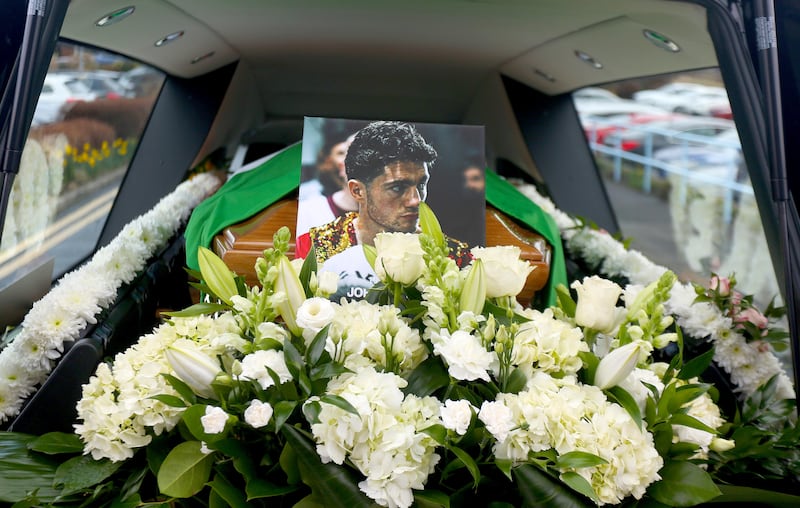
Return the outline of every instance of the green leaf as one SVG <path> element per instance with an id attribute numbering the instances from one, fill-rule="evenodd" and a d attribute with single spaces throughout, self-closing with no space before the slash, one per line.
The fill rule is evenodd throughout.
<path id="1" fill-rule="evenodd" d="M 79 437 L 75 434 L 64 433 L 60 432 L 49 432 L 32 441 L 28 445 L 28 449 L 47 454 L 76 453 L 83 453 L 83 443 Z"/>
<path id="2" fill-rule="evenodd" d="M 245 489 L 248 501 L 255 499 L 283 496 L 284 495 L 296 491 L 299 487 L 296 485 L 278 485 L 260 478 L 256 478 L 247 482 Z"/>
<path id="3" fill-rule="evenodd" d="M 513 481 L 512 475 L 511 471 L 514 464 L 511 460 L 503 459 L 495 459 L 495 463 L 498 468 L 508 479 Z"/>
<path id="4" fill-rule="evenodd" d="M 283 345 L 284 357 L 287 368 L 294 379 L 299 381 L 300 373 L 303 369 L 305 364 L 302 356 L 299 351 L 291 341 L 287 340 Z"/>
<path id="5" fill-rule="evenodd" d="M 276 433 L 290 417 L 297 405 L 298 401 L 280 401 L 273 405 L 273 419 L 275 423 Z"/>
<path id="6" fill-rule="evenodd" d="M 561 480 L 575 491 L 593 500 L 597 501 L 597 495 L 589 482 L 582 476 L 575 472 L 568 471 L 560 475 Z"/>
<path id="7" fill-rule="evenodd" d="M 306 353 L 307 361 L 308 365 L 312 366 L 316 366 L 325 350 L 325 346 L 330 325 L 327 325 L 319 331 L 315 336 Z"/>
<path id="8" fill-rule="evenodd" d="M 440 358 L 431 356 L 414 369 L 407 380 L 408 384 L 403 391 L 406 394 L 412 394 L 423 397 L 433 394 L 435 391 L 448 385 L 450 381 L 449 375 Z"/>
<path id="9" fill-rule="evenodd" d="M 676 425 L 681 425 L 711 433 L 716 436 L 717 430 L 707 425 L 695 418 L 686 414 L 676 413 L 671 418 L 671 424 Z"/>
<path id="10" fill-rule="evenodd" d="M 725 503 L 748 503 L 754 506 L 785 506 L 786 508 L 800 506 L 800 496 L 768 490 L 745 486 L 723 485 L 719 485 L 722 495 L 714 500 L 715 504 L 725 505 Z"/>
<path id="11" fill-rule="evenodd" d="M 591 506 L 587 500 L 565 485 L 532 465 L 524 464 L 511 470 L 514 476 L 524 503 L 528 507 L 555 508 L 587 508 Z"/>
<path id="12" fill-rule="evenodd" d="M 220 474 L 216 474 L 213 479 L 209 484 L 213 492 L 223 500 L 232 508 L 248 508 L 249 506 L 246 497 L 242 494 L 241 490 L 230 483 L 225 477 Z"/>
<path id="13" fill-rule="evenodd" d="M 527 378 L 521 369 L 515 368 L 511 373 L 506 384 L 504 392 L 512 394 L 517 394 L 524 389 L 527 382 Z"/>
<path id="14" fill-rule="evenodd" d="M 309 378 L 313 381 L 328 379 L 342 374 L 350 370 L 338 363 L 334 362 L 329 362 L 312 367 L 309 372 Z"/>
<path id="15" fill-rule="evenodd" d="M 605 459 L 594 454 L 586 452 L 572 451 L 558 456 L 556 463 L 557 468 L 572 469 L 583 468 L 588 467 L 592 467 L 608 463 Z"/>
<path id="16" fill-rule="evenodd" d="M 721 494 L 720 490 L 706 471 L 693 463 L 681 461 L 667 463 L 659 472 L 662 479 L 649 487 L 648 493 L 658 501 L 669 506 L 682 507 L 687 507 L 710 501 Z"/>
<path id="17" fill-rule="evenodd" d="M 184 408 L 188 406 L 185 401 L 179 397 L 171 395 L 165 394 L 154 395 L 148 398 L 152 399 L 157 400 L 171 407 L 180 408 Z"/>
<path id="18" fill-rule="evenodd" d="M 456 456 L 466 467 L 473 479 L 473 487 L 477 488 L 480 482 L 481 474 L 478 466 L 474 459 L 465 451 L 455 446 L 448 446 L 448 449 L 453 452 Z"/>
<path id="19" fill-rule="evenodd" d="M 311 247 L 307 254 L 300 271 L 298 275 L 300 281 L 305 291 L 306 298 L 310 298 L 314 296 L 313 292 L 311 291 L 310 284 L 311 276 L 317 272 L 317 264 L 315 246 L 314 248 L 313 241 Z"/>
<path id="20" fill-rule="evenodd" d="M 238 291 L 233 272 L 229 269 L 222 259 L 217 256 L 213 251 L 201 246 L 198 249 L 198 262 L 203 279 L 213 294 L 220 299 L 229 305 L 232 305 L 231 296 L 238 295 Z"/>
<path id="21" fill-rule="evenodd" d="M 374 504 L 359 490 L 358 481 L 347 467 L 337 465 L 333 463 L 323 464 L 316 451 L 315 444 L 298 429 L 291 426 L 284 426 L 281 432 L 293 448 L 297 456 L 303 480 L 311 489 L 316 499 L 324 500 L 324 506 L 331 508 L 371 508 Z"/>
<path id="22" fill-rule="evenodd" d="M 78 492 L 98 484 L 105 480 L 120 468 L 123 462 L 113 462 L 107 459 L 101 460 L 95 460 L 88 456 L 81 455 L 68 460 L 60 465 L 57 470 L 54 479 L 54 485 L 61 485 L 63 489 L 62 493 L 65 495 Z"/>
<path id="23" fill-rule="evenodd" d="M 297 463 L 298 459 L 297 455 L 292 447 L 289 443 L 286 443 L 279 457 L 279 464 L 286 475 L 288 483 L 293 485 L 298 483 L 301 481 L 299 468 Z"/>
<path id="24" fill-rule="evenodd" d="M 15 503 L 25 499 L 28 493 L 35 491 L 39 500 L 43 502 L 51 502 L 60 492 L 53 488 L 53 481 L 59 462 L 50 457 L 30 452 L 27 446 L 37 438 L 30 435 L 11 432 L 0 432 L 0 502 Z"/>
<path id="25" fill-rule="evenodd" d="M 333 405 L 348 412 L 357 416 L 359 416 L 357 409 L 350 404 L 347 400 L 340 396 L 330 394 L 326 394 L 320 397 L 320 401 Z"/>
<path id="26" fill-rule="evenodd" d="M 193 496 L 202 490 L 209 478 L 213 464 L 214 454 L 204 454 L 201 450 L 201 443 L 197 441 L 188 441 L 179 444 L 172 450 L 161 465 L 157 475 L 158 488 L 162 494 L 179 498 L 187 498 Z"/>
<path id="27" fill-rule="evenodd" d="M 421 508 L 450 508 L 450 501 L 449 496 L 440 491 L 429 489 L 423 490 L 413 490 L 414 498 L 416 502 L 415 506 L 419 506 Z"/>
<path id="28" fill-rule="evenodd" d="M 206 302 L 202 302 L 190 306 L 182 310 L 178 311 L 162 312 L 162 314 L 171 317 L 193 317 L 225 311 L 231 308 L 230 305 Z"/>
<path id="29" fill-rule="evenodd" d="M 615 386 L 607 390 L 607 391 L 617 403 L 625 409 L 640 429 L 642 429 L 642 415 L 638 404 L 634 398 L 624 389 L 618 386 Z"/>
<path id="30" fill-rule="evenodd" d="M 194 392 L 185 382 L 173 375 L 164 373 L 162 375 L 171 387 L 172 386 L 186 402 L 193 404 L 197 402 L 197 396 Z"/>
<path id="31" fill-rule="evenodd" d="M 572 297 L 569 288 L 562 284 L 558 284 L 556 288 L 556 293 L 558 305 L 564 312 L 566 316 L 574 318 L 576 309 L 576 303 Z"/>
<path id="32" fill-rule="evenodd" d="M 443 425 L 439 424 L 435 424 L 430 426 L 420 431 L 432 437 L 438 444 L 443 446 L 445 444 L 447 436 L 447 429 Z"/>
<path id="33" fill-rule="evenodd" d="M 714 348 L 711 348 L 706 352 L 685 363 L 677 375 L 678 379 L 687 380 L 700 376 L 710 365 L 714 354 Z"/>

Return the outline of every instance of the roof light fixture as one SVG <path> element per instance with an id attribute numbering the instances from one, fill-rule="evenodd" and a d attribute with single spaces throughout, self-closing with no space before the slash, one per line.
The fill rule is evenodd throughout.
<path id="1" fill-rule="evenodd" d="M 584 52 L 579 50 L 575 50 L 575 55 L 582 61 L 586 63 L 596 69 L 603 69 L 603 64 L 598 61 L 590 55 Z"/>
<path id="2" fill-rule="evenodd" d="M 196 57 L 195 57 L 191 60 L 191 64 L 195 64 L 212 56 L 215 54 L 215 51 L 211 51 L 207 53 Z"/>
<path id="3" fill-rule="evenodd" d="M 676 53 L 680 51 L 680 47 L 673 41 L 667 37 L 657 32 L 648 29 L 644 29 L 643 34 L 645 38 L 658 47 L 667 51 Z"/>
<path id="4" fill-rule="evenodd" d="M 184 31 L 182 30 L 175 32 L 171 33 L 156 41 L 154 44 L 157 47 L 161 47 L 174 41 L 178 39 L 184 35 Z"/>
<path id="5" fill-rule="evenodd" d="M 557 80 L 553 76 L 537 68 L 532 69 L 536 75 L 550 82 L 554 82 Z"/>
<path id="6" fill-rule="evenodd" d="M 94 24 L 99 27 L 103 27 L 111 25 L 119 22 L 123 20 L 129 16 L 134 12 L 135 8 L 134 6 L 130 6 L 121 8 L 111 12 L 100 18 Z"/>

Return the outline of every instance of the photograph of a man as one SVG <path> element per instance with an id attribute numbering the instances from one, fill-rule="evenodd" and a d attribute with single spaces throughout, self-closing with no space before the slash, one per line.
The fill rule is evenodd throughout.
<path id="1" fill-rule="evenodd" d="M 362 245 L 374 245 L 375 235 L 381 232 L 395 232 L 416 233 L 419 227 L 419 204 L 427 198 L 432 169 L 439 158 L 437 151 L 420 133 L 415 126 L 409 123 L 392 121 L 375 121 L 361 128 L 351 139 L 344 162 L 347 181 L 347 190 L 357 205 L 357 211 L 347 213 L 326 224 L 310 228 L 307 233 L 299 234 L 296 244 L 297 257 L 305 257 L 313 244 L 318 262 L 327 271 L 332 271 L 340 275 L 340 289 L 333 297 L 363 298 L 367 290 L 377 282 L 377 278 L 364 257 Z M 459 262 L 464 262 L 469 256 L 469 246 L 464 242 L 448 237 L 453 257 Z M 474 228 L 485 228 L 482 223 L 468 225 Z"/>

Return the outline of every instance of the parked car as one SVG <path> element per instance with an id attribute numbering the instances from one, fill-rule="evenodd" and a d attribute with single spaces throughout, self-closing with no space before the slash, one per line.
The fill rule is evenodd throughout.
<path id="1" fill-rule="evenodd" d="M 741 182 L 747 179 L 747 170 L 742 154 L 738 132 L 734 127 L 722 131 L 713 136 L 709 136 L 705 143 L 695 142 L 684 144 L 675 144 L 654 151 L 652 156 L 654 160 L 671 166 L 675 168 L 707 173 L 712 172 L 718 173 L 733 181 Z"/>
<path id="2" fill-rule="evenodd" d="M 75 71 L 62 73 L 62 74 L 74 77 L 86 86 L 97 98 L 112 99 L 116 99 L 130 95 L 129 91 L 119 81 L 120 74 L 117 72 L 109 71 L 105 72 L 101 71 L 91 71 L 87 72 Z"/>
<path id="3" fill-rule="evenodd" d="M 646 119 L 669 117 L 670 113 L 663 109 L 647 105 L 640 104 L 630 100 L 621 99 L 617 101 L 609 101 L 604 99 L 572 97 L 587 139 L 603 142 L 607 134 L 617 129 L 619 124 L 638 117 L 641 121 L 647 121 Z"/>
<path id="4" fill-rule="evenodd" d="M 33 118 L 33 124 L 38 125 L 55 122 L 63 115 L 62 109 L 69 104 L 79 101 L 91 101 L 97 98 L 97 94 L 91 91 L 87 85 L 74 76 L 51 73 L 46 76 L 42 88 Z"/>
<path id="5" fill-rule="evenodd" d="M 800 2 L 788 0 L 432 1 L 82 0 L 0 1 L 0 116 L 0 275 L 15 278 L 0 290 L 0 344 L 0 506 L 402 507 L 541 506 L 800 506 L 800 440 L 795 389 L 800 385 L 800 216 L 797 209 L 800 124 Z M 639 91 L 664 80 L 724 86 L 735 122 L 703 117 L 680 118 L 729 135 L 735 125 L 747 174 L 722 191 L 711 182 L 685 187 L 652 177 L 652 167 L 602 155 L 613 145 L 589 146 L 590 131 L 627 114 L 626 139 L 656 125 L 652 118 L 701 102 L 692 95 L 668 107 L 580 95 L 588 87 Z M 425 160 L 381 160 L 374 180 L 353 172 L 355 136 L 336 143 L 346 174 L 303 129 L 319 118 L 410 123 L 457 125 L 481 140 L 464 158 L 463 176 L 445 180 L 441 163 L 455 151 L 448 142 L 412 143 Z M 338 191 L 356 200 L 361 214 L 345 216 L 317 237 L 328 252 L 345 246 L 343 267 L 384 279 L 357 302 L 327 300 L 339 276 L 311 257 L 302 269 L 288 259 L 300 243 L 291 232 L 301 172 L 319 157 L 335 184 L 317 200 L 332 211 Z M 77 80 L 54 71 L 113 61 L 136 86 L 136 100 L 92 100 L 84 117 L 42 126 L 34 113 L 55 80 Z M 512 252 L 482 251 L 444 234 L 420 203 L 434 184 L 454 203 L 452 216 L 477 230 L 473 217 L 494 217 L 509 237 L 539 255 L 536 271 Z M 405 223 L 396 247 L 372 256 L 366 220 Z M 529 302 L 516 300 L 515 288 L 530 275 L 545 283 Z M 230 249 L 253 257 L 234 275 Z M 389 213 L 397 199 L 366 202 L 392 194 L 406 197 L 407 209 Z M 673 118 L 664 142 L 695 144 L 699 139 L 678 139 Z M 717 171 L 709 151 L 693 172 Z M 82 87 L 59 103 L 96 97 Z M 718 149 L 725 169 L 736 154 Z M 479 206 L 468 207 L 463 196 L 477 193 Z M 414 236 L 419 217 L 428 236 Z"/>
<path id="6" fill-rule="evenodd" d="M 654 90 L 641 90 L 633 94 L 633 99 L 639 102 L 663 108 L 672 112 L 705 116 L 716 116 L 724 114 L 725 108 L 730 106 L 725 88 L 692 83 L 671 83 Z"/>
<path id="7" fill-rule="evenodd" d="M 605 137 L 604 143 L 611 146 L 619 146 L 624 150 L 642 155 L 650 154 L 666 146 L 675 145 L 687 146 L 703 143 L 705 137 L 713 137 L 725 131 L 734 129 L 735 125 L 732 121 L 723 119 L 688 116 L 684 115 L 674 115 L 673 117 L 663 120 L 659 120 L 637 125 L 621 125 L 617 131 Z"/>

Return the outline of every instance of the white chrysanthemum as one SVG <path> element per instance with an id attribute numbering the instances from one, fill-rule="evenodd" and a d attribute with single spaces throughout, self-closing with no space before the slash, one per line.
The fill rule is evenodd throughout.
<path id="1" fill-rule="evenodd" d="M 448 429 L 453 431 L 460 435 L 464 435 L 470 425 L 473 413 L 475 409 L 469 401 L 463 400 L 446 400 L 440 411 L 440 415 L 444 426 Z"/>
<path id="2" fill-rule="evenodd" d="M 498 359 L 495 352 L 486 350 L 479 338 L 464 331 L 456 331 L 450 334 L 447 329 L 442 329 L 439 333 L 431 338 L 434 348 L 434 353 L 442 358 L 448 366 L 448 372 L 455 379 L 467 381 L 473 381 L 479 379 L 490 381 L 489 371 L 497 371 Z"/>

